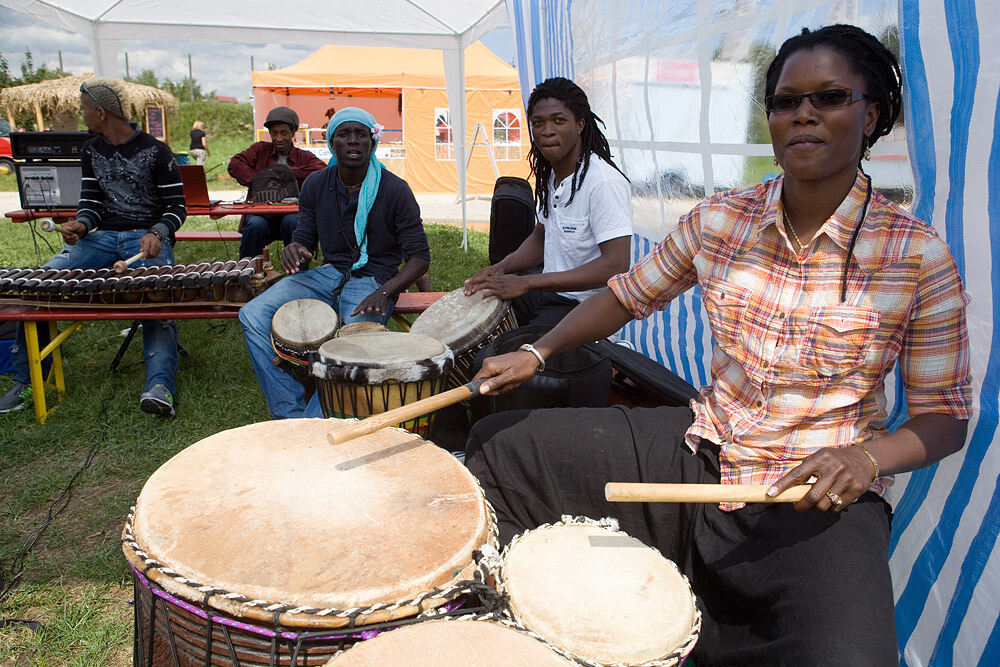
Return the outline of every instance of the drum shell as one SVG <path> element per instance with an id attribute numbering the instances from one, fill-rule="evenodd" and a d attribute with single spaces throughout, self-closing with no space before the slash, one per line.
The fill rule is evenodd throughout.
<path id="1" fill-rule="evenodd" d="M 299 419 L 253 424 L 209 437 L 184 450 L 160 467 L 147 482 L 123 531 L 122 549 L 136 576 L 136 664 L 147 664 L 150 616 L 165 630 L 164 612 L 189 624 L 186 641 L 194 661 L 179 664 L 204 664 L 207 631 L 212 630 L 212 665 L 271 664 L 267 659 L 232 661 L 219 633 L 226 624 L 233 644 L 258 648 L 279 628 L 284 638 L 316 640 L 316 661 L 293 664 L 324 664 L 346 633 L 348 644 L 366 634 L 414 621 L 414 615 L 452 608 L 454 599 L 478 604 L 479 609 L 459 608 L 454 614 L 479 613 L 489 589 L 481 584 L 470 589 L 468 581 L 485 579 L 475 562 L 475 550 L 485 543 L 496 545 L 495 518 L 472 475 L 444 450 L 396 429 L 386 429 L 337 450 L 330 447 L 325 436 L 335 425 L 328 421 Z M 164 633 L 153 643 L 154 664 L 167 654 L 172 640 Z M 312 559 L 295 548 L 313 537 Z M 275 664 L 291 664 L 283 647 Z M 162 603 L 154 614 L 148 613 L 153 598 Z M 300 499 L 316 499 L 312 508 L 302 506 Z M 203 620 L 207 610 L 213 623 Z"/>
<path id="2" fill-rule="evenodd" d="M 311 372 L 324 416 L 338 418 L 351 417 L 362 418 L 406 405 L 441 392 L 454 363 L 453 352 L 438 341 L 414 334 L 392 332 L 376 333 L 348 336 L 359 345 L 368 345 L 378 350 L 380 341 L 400 341 L 410 337 L 416 342 L 418 338 L 440 347 L 440 352 L 428 358 L 405 362 L 357 361 L 342 361 L 326 354 L 324 345 L 319 352 L 320 359 L 312 364 Z M 401 428 L 422 434 L 428 430 L 434 418 L 434 413 L 399 424 Z"/>
<path id="3" fill-rule="evenodd" d="M 318 328 L 308 337 L 301 331 L 282 330 L 286 322 L 277 310 L 272 320 L 270 335 L 272 346 L 282 365 L 304 384 L 311 385 L 311 379 L 309 375 L 309 365 L 316 360 L 316 355 L 321 345 L 336 334 L 339 324 L 339 318 L 332 307 L 325 303 L 314 299 L 299 299 L 283 304 L 279 311 L 299 314 L 303 316 L 310 316 L 311 325 Z"/>

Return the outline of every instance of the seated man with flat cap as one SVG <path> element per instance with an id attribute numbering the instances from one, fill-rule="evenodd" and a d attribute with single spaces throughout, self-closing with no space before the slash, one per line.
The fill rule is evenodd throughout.
<path id="1" fill-rule="evenodd" d="M 87 127 L 96 136 L 85 144 L 81 153 L 81 192 L 76 219 L 62 223 L 61 232 L 67 245 L 43 266 L 54 269 L 111 267 L 114 262 L 132 257 L 141 250 L 144 258 L 132 267 L 173 264 L 173 236 L 186 218 L 185 200 L 178 167 L 171 149 L 127 120 L 128 113 L 123 103 L 124 91 L 120 80 L 93 78 L 80 86 L 82 114 Z M 145 391 L 140 398 L 140 410 L 164 416 L 174 416 L 174 391 L 178 357 L 176 323 L 172 320 L 143 320 L 142 324 L 146 378 Z M 29 387 L 29 364 L 23 328 L 19 326 L 13 353 L 14 385 L 0 400 L 0 414 L 24 408 Z M 47 327 L 39 327 L 39 347 L 47 346 L 49 339 Z"/>
<path id="2" fill-rule="evenodd" d="M 247 201 L 275 203 L 287 197 L 294 197 L 308 175 L 327 166 L 311 152 L 294 146 L 294 138 L 299 126 L 299 118 L 295 111 L 280 105 L 269 112 L 264 123 L 272 140 L 256 142 L 244 151 L 232 157 L 227 170 L 241 185 L 248 187 Z M 246 215 L 241 220 L 239 230 L 242 234 L 239 253 L 241 258 L 258 256 L 269 243 L 281 239 L 286 246 L 291 242 L 292 234 L 298 222 L 298 214 L 290 213 L 283 215 Z M 268 186 L 268 182 L 279 184 L 284 180 L 284 188 Z"/>
<path id="3" fill-rule="evenodd" d="M 382 128 L 371 114 L 359 108 L 349 107 L 336 111 L 327 128 L 327 139 L 333 154 L 328 167 L 307 177 L 299 196 L 299 223 L 282 254 L 282 265 L 288 275 L 241 308 L 239 316 L 251 360 L 273 418 L 312 417 L 321 416 L 317 396 L 306 406 L 304 386 L 290 373 L 272 363 L 271 320 L 280 306 L 295 299 L 317 299 L 332 305 L 343 323 L 370 321 L 385 323 L 391 314 L 397 295 L 426 273 L 430 262 L 430 252 L 416 199 L 406 182 L 387 170 L 379 163 L 375 152 Z M 319 244 L 324 264 L 305 271 Z"/>

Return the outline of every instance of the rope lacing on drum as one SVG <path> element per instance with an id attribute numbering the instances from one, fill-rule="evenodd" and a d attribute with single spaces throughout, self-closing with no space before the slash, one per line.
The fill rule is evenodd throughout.
<path id="1" fill-rule="evenodd" d="M 437 604 L 425 609 L 424 602 L 440 600 L 444 603 L 464 594 L 485 593 L 488 597 L 492 590 L 485 582 L 491 571 L 483 564 L 473 562 L 472 578 L 455 581 L 447 588 L 436 588 L 419 594 L 412 598 L 389 603 L 376 603 L 369 606 L 344 609 L 334 608 L 320 608 L 270 602 L 251 598 L 242 594 L 203 584 L 188 578 L 155 559 L 139 545 L 134 536 L 135 507 L 131 506 L 121 540 L 143 563 L 143 572 L 155 571 L 200 593 L 207 608 L 209 599 L 215 597 L 266 611 L 273 614 L 304 614 L 323 617 L 346 618 L 353 624 L 355 619 L 381 611 L 392 611 L 407 607 L 417 608 L 420 618 L 436 615 Z M 494 509 L 484 500 L 490 519 L 488 542 L 480 548 L 480 552 L 490 546 L 495 553 L 498 533 Z M 363 629 L 371 629 L 368 624 Z"/>
<path id="2" fill-rule="evenodd" d="M 540 636 L 526 627 L 509 603 L 509 596 L 504 585 L 503 564 L 514 546 L 526 533 L 521 533 L 513 538 L 503 551 L 500 566 L 495 572 L 497 584 L 496 588 L 503 614 L 497 621 L 532 637 L 539 641 L 551 650 L 584 667 L 629 667 L 626 663 L 611 662 L 607 663 L 592 661 L 572 653 Z M 647 667 L 674 667 L 680 665 L 696 644 L 700 631 L 702 618 L 693 591 L 691 595 L 694 608 L 694 622 L 690 633 L 680 646 L 667 655 L 642 664 Z M 604 528 L 627 537 L 630 537 L 619 529 L 619 521 L 611 516 L 596 520 L 583 516 L 562 515 L 561 521 L 550 524 L 542 524 L 530 532 L 572 525 L 583 525 Z M 678 573 L 689 586 L 688 578 L 678 570 Z M 659 553 L 659 549 L 646 545 L 649 548 Z M 666 558 L 675 568 L 676 564 Z"/>

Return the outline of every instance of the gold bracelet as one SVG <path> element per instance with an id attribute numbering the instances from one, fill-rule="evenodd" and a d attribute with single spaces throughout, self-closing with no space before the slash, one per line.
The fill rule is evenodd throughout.
<path id="1" fill-rule="evenodd" d="M 873 482 L 879 479 L 879 466 L 877 461 L 867 448 L 858 442 L 856 442 L 851 445 L 858 447 L 867 457 L 870 461 L 873 466 L 874 470 L 874 475 Z"/>

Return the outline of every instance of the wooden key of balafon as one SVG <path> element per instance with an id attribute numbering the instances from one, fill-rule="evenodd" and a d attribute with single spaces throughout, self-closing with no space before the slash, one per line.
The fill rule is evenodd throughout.
<path id="1" fill-rule="evenodd" d="M 125 272 L 131 264 L 143 258 L 144 253 L 142 251 L 125 260 L 118 260 L 113 265 L 115 272 L 120 274 Z"/>
<path id="2" fill-rule="evenodd" d="M 460 402 L 477 395 L 483 380 L 474 380 L 461 386 L 391 410 L 369 416 L 359 421 L 350 422 L 328 433 L 327 437 L 330 443 L 336 445 L 350 440 L 424 415 Z"/>
<path id="3" fill-rule="evenodd" d="M 799 502 L 811 488 L 811 485 L 796 485 L 773 497 L 766 495 L 770 485 L 749 485 L 640 483 L 610 482 L 605 485 L 605 499 L 611 502 L 671 502 L 714 503 L 731 502 L 760 503 Z"/>

